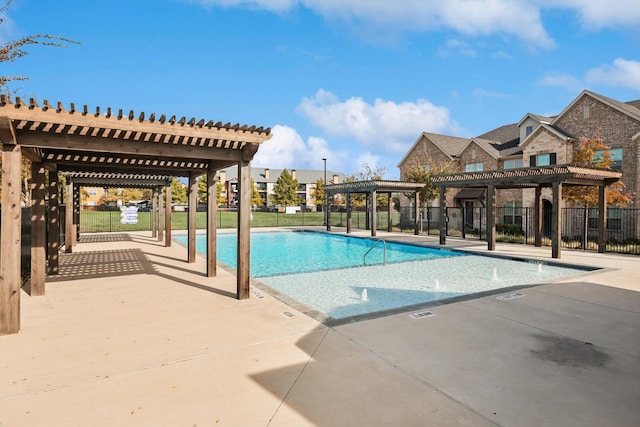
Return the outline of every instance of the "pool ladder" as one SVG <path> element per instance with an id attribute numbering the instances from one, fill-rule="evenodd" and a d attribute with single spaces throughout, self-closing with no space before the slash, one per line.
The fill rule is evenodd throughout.
<path id="1" fill-rule="evenodd" d="M 364 254 L 363 259 L 363 265 L 366 265 L 366 258 L 369 253 L 376 247 L 381 243 L 383 244 L 383 265 L 386 265 L 386 241 L 381 239 L 377 240 L 375 244 Z"/>

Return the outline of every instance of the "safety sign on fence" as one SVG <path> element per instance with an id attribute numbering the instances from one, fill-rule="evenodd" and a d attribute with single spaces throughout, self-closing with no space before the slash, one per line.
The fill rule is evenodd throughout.
<path id="1" fill-rule="evenodd" d="M 138 218 L 138 206 L 121 206 L 121 224 L 137 224 Z"/>

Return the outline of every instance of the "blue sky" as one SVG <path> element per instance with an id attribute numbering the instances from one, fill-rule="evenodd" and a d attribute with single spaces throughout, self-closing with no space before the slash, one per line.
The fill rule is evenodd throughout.
<path id="1" fill-rule="evenodd" d="M 28 55 L 11 64 L 4 64 L 0 74 L 29 76 L 29 80 L 11 83 L 16 96 L 105 108 L 210 119 L 272 128 L 273 138 L 260 147 L 253 166 L 294 169 L 322 169 L 326 157 L 328 170 L 352 174 L 361 171 L 363 164 L 387 169 L 386 178 L 398 179 L 397 164 L 423 131 L 466 137 L 479 135 L 503 124 L 518 122 L 527 112 L 546 115 L 559 114 L 584 88 L 623 101 L 640 99 L 640 2 L 634 0 L 139 0 L 14 0 L 0 29 L 0 41 L 4 42 L 35 33 L 60 35 L 82 43 L 64 48 L 30 46 Z"/>

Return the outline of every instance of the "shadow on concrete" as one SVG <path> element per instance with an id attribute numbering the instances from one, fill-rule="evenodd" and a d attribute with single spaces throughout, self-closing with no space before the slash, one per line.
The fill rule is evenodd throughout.
<path id="1" fill-rule="evenodd" d="M 123 249 L 121 250 L 98 251 L 71 253 L 61 253 L 59 259 L 59 274 L 55 275 L 47 276 L 47 282 L 57 282 L 71 280 L 78 280 L 139 274 L 153 274 L 154 270 L 141 249 Z"/>
<path id="2" fill-rule="evenodd" d="M 81 234 L 78 243 L 103 243 L 112 242 L 127 241 L 131 241 L 132 239 L 130 235 L 126 233 L 100 233 L 96 234 Z"/>
<path id="3" fill-rule="evenodd" d="M 48 283 L 76 280 L 83 280 L 108 277 L 129 276 L 139 274 L 148 274 L 167 279 L 173 282 L 182 284 L 231 298 L 237 297 L 234 293 L 204 285 L 184 278 L 185 274 L 200 274 L 191 269 L 163 263 L 152 262 L 142 249 L 124 249 L 118 250 L 80 252 L 67 254 L 61 252 L 59 260 L 59 274 L 47 276 Z M 158 271 L 157 266 L 161 266 L 176 272 L 176 275 Z"/>

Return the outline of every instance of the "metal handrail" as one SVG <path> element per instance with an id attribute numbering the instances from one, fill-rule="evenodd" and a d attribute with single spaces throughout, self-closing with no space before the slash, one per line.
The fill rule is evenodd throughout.
<path id="1" fill-rule="evenodd" d="M 363 265 L 366 265 L 366 258 L 367 256 L 378 244 L 383 243 L 383 265 L 386 265 L 386 241 L 381 239 L 380 239 L 364 254 L 363 259 Z"/>

